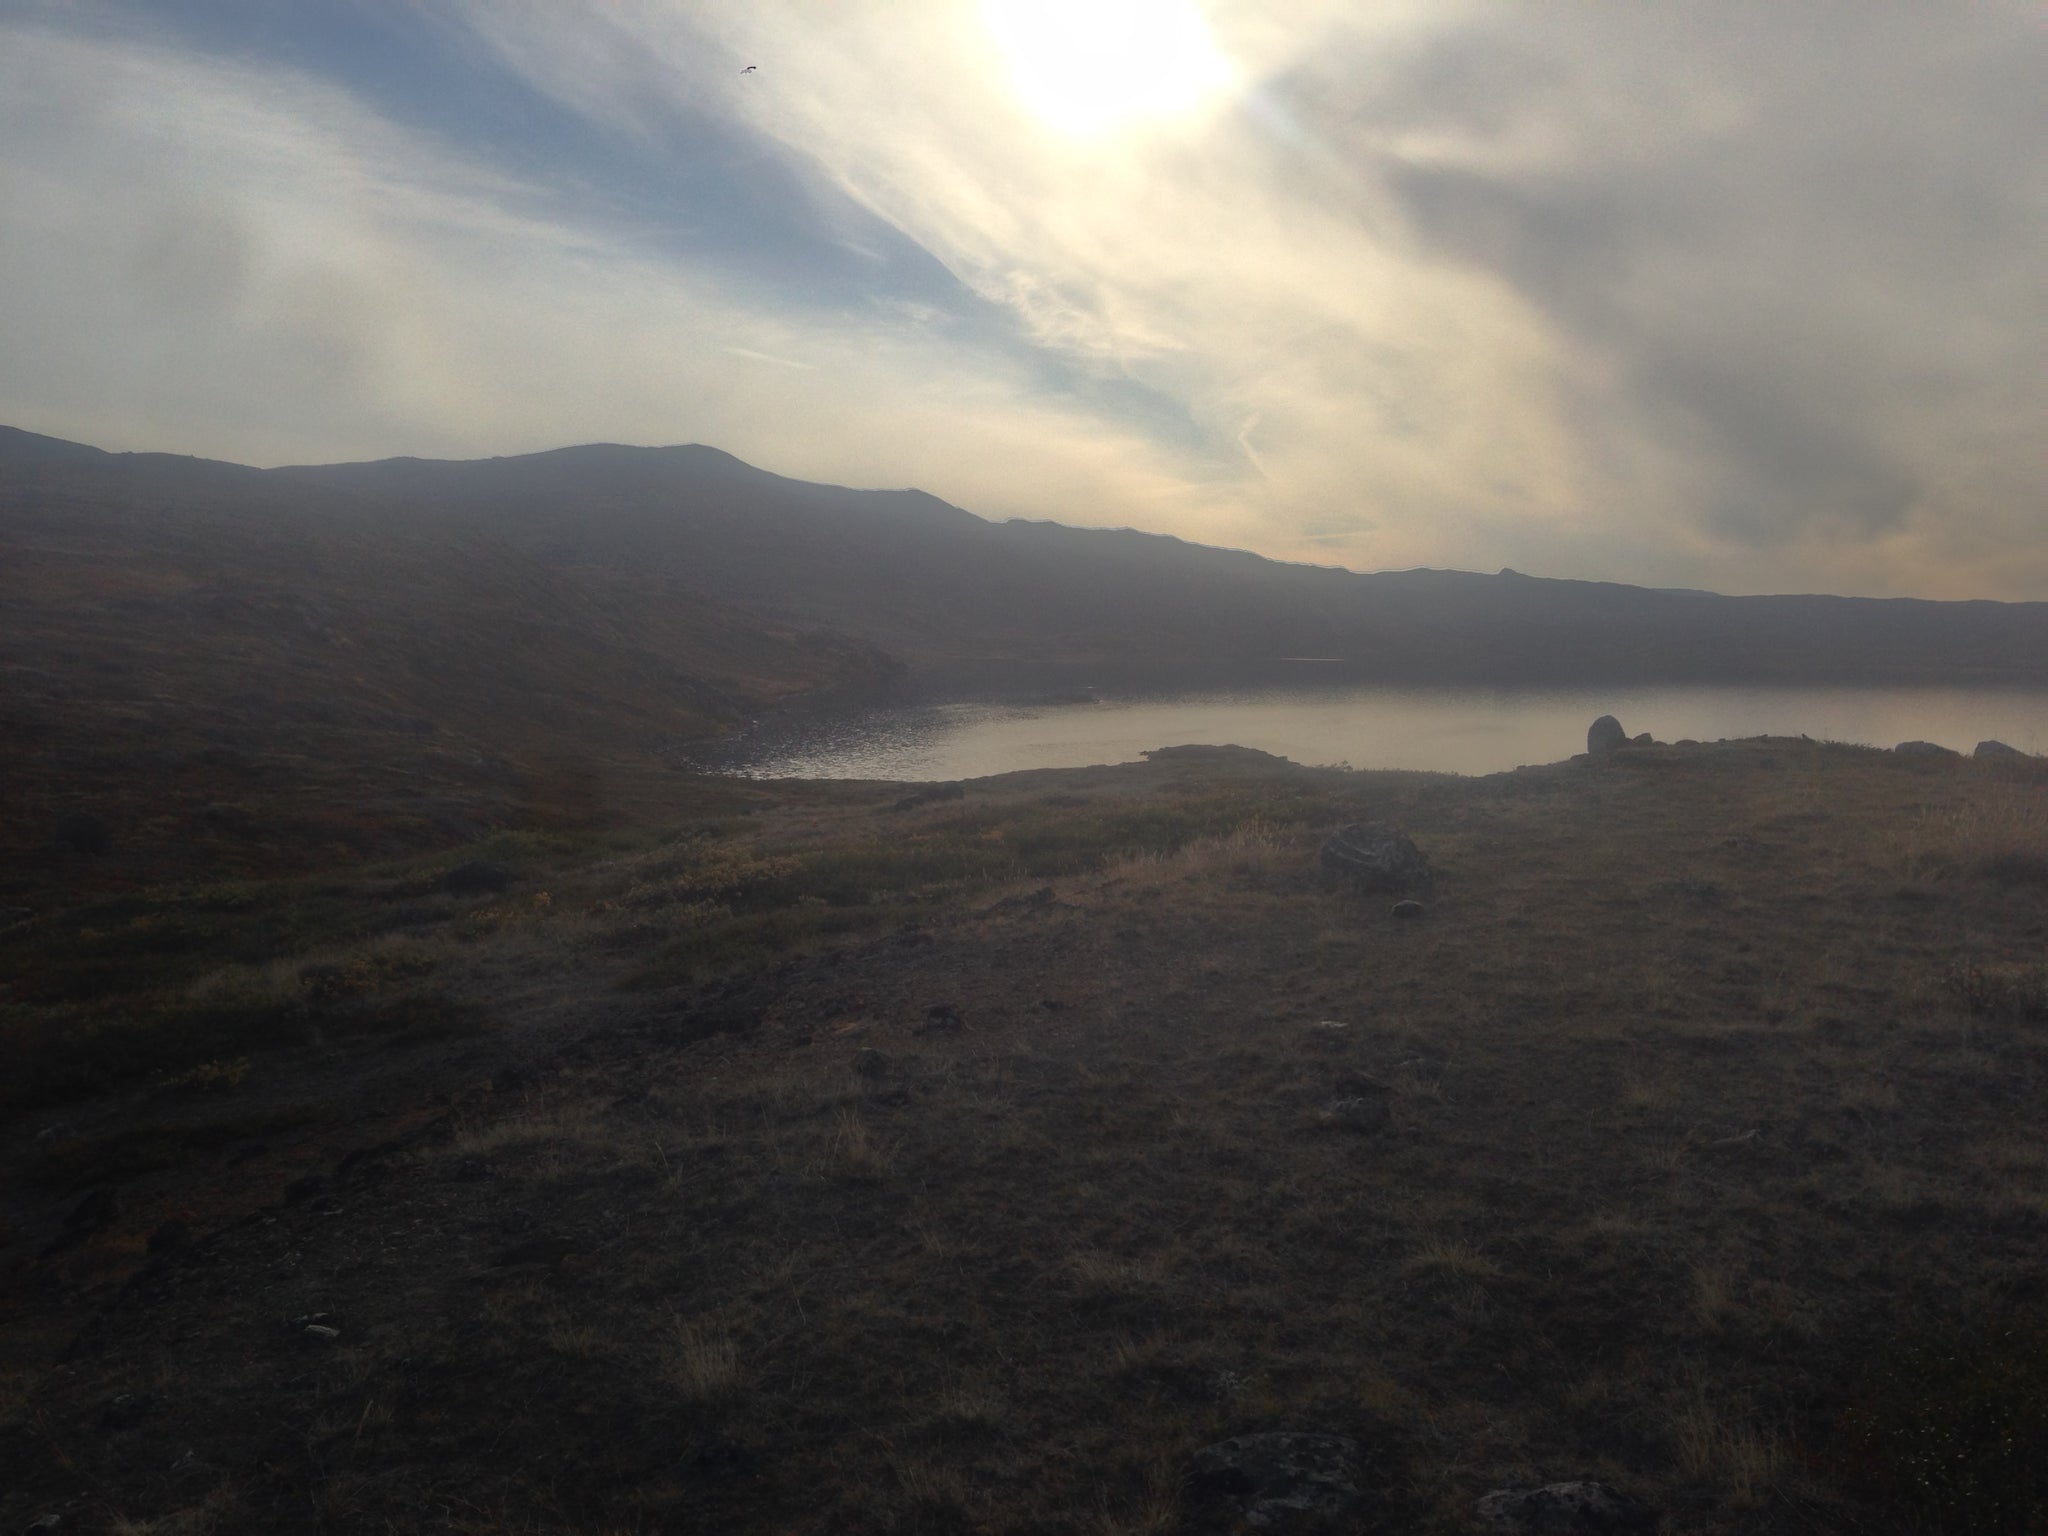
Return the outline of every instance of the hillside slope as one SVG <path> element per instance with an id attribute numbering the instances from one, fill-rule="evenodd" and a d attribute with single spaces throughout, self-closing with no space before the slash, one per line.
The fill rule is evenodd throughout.
<path id="1" fill-rule="evenodd" d="M 423 519 L 407 508 L 233 466 L 154 455 L 111 455 L 11 432 L 0 439 L 0 759 L 9 794 L 0 833 L 1 901 L 56 878 L 148 879 L 198 870 L 305 868 L 333 857 L 471 838 L 487 827 L 576 822 L 658 792 L 664 755 L 787 694 L 870 673 L 886 664 L 871 648 L 760 621 L 642 572 L 550 565 L 475 526 Z"/>
<path id="2" fill-rule="evenodd" d="M 857 491 L 772 476 L 712 448 L 590 446 L 467 463 L 402 460 L 270 472 L 295 484 L 432 509 L 458 527 L 483 529 L 554 565 L 654 571 L 787 623 L 819 624 L 863 637 L 913 661 L 1042 660 L 1254 664 L 1302 654 L 1340 658 L 1355 676 L 1385 681 L 1508 683 L 1690 681 L 2048 683 L 2048 604 L 1961 603 L 1808 596 L 1731 597 L 1612 584 L 1426 570 L 1372 574 L 1288 564 L 1144 533 L 1027 522 L 991 523 L 919 491 Z"/>

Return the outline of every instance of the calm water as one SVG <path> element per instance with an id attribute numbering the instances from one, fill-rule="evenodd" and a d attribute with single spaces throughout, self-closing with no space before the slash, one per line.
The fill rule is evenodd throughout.
<path id="1" fill-rule="evenodd" d="M 1889 747 L 1906 740 L 1931 740 L 1966 752 L 1989 737 L 2030 752 L 2048 753 L 2048 693 L 1960 689 L 1678 687 L 1526 691 L 1342 686 L 1181 692 L 1167 697 L 1105 696 L 1093 702 L 900 704 L 766 722 L 729 744 L 714 767 L 748 776 L 926 781 L 981 777 L 1015 770 L 1135 762 L 1148 748 L 1195 743 L 1253 746 L 1305 764 L 1483 774 L 1561 760 L 1584 750 L 1586 726 L 1601 713 L 1614 713 L 1631 735 L 1648 730 L 1660 741 L 1788 735 Z"/>

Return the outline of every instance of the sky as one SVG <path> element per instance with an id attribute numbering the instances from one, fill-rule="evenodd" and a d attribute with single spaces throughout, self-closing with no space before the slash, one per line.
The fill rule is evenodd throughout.
<path id="1" fill-rule="evenodd" d="M 518 453 L 581 442 L 711 443 L 773 472 L 855 486 L 917 486 L 983 515 L 1126 527 L 1356 570 L 1438 566 L 1717 589 L 2048 600 L 2048 10 L 1995 0 L 1500 4 L 1479 0 L 0 0 L 0 422 L 115 449 L 180 451 L 256 464 Z"/>

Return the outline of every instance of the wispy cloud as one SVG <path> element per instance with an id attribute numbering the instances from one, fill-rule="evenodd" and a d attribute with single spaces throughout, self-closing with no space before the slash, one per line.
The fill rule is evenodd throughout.
<path id="1" fill-rule="evenodd" d="M 2045 50 L 2025 6 L 1521 7 L 1484 0 L 1384 5 L 1116 0 L 1069 10 L 930 0 L 695 0 L 688 5 L 472 0 L 422 13 L 435 36 L 585 129 L 584 161 L 508 156 L 487 125 L 427 127 L 373 106 L 363 80 L 220 55 L 120 21 L 9 26 L 0 65 L 0 419 L 267 460 L 369 452 L 500 452 L 582 438 L 712 441 L 783 472 L 869 484 L 918 483 L 982 512 L 1121 524 L 1348 565 L 1456 564 L 1749 590 L 1811 588 L 2048 596 L 2048 486 L 2037 450 L 2047 190 L 2036 99 Z M 1062 78 L 1060 47 L 1105 53 Z M 1068 30 L 1029 37 L 1041 13 Z"/>

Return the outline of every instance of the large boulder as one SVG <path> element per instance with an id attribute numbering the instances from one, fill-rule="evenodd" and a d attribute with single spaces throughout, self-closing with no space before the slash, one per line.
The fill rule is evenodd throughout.
<path id="1" fill-rule="evenodd" d="M 1587 730 L 1587 753 L 1598 755 L 1627 746 L 1629 738 L 1617 718 L 1611 715 L 1603 715 L 1595 720 Z"/>
<path id="2" fill-rule="evenodd" d="M 1993 758 L 2018 757 L 2026 755 L 2008 744 L 1995 740 L 1985 740 L 1978 743 L 1974 750 L 1973 757 L 1980 759 Z"/>
<path id="3" fill-rule="evenodd" d="M 1205 1447 L 1190 1459 L 1186 1486 L 1198 1505 L 1229 1510 L 1228 1528 L 1302 1533 L 1351 1531 L 1366 1504 L 1365 1471 L 1360 1445 L 1351 1439 L 1319 1434 L 1282 1432 L 1243 1435 Z"/>
<path id="4" fill-rule="evenodd" d="M 1399 891 L 1428 888 L 1434 877 L 1428 859 L 1404 833 L 1383 823 L 1350 824 L 1332 835 L 1323 845 L 1319 858 L 1324 869 L 1364 891 Z"/>
<path id="5" fill-rule="evenodd" d="M 1561 1483 L 1533 1489 L 1508 1489 L 1489 1494 L 1479 1501 L 1476 1511 L 1479 1530 L 1491 1536 L 1627 1536 L 1654 1531 L 1659 1521 L 1655 1511 L 1602 1483 L 1588 1481 Z"/>
<path id="6" fill-rule="evenodd" d="M 1960 753 L 1939 744 L 1921 740 L 1901 742 L 1893 749 L 1896 754 L 1903 757 L 1915 757 L 1928 759 L 1960 757 Z"/>

